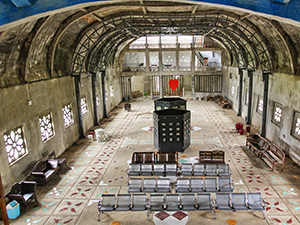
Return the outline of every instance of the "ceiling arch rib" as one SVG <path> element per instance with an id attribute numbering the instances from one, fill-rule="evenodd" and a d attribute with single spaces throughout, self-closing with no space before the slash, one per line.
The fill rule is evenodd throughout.
<path id="1" fill-rule="evenodd" d="M 120 21 L 122 21 L 123 26 L 118 27 L 126 28 L 129 34 L 139 36 L 142 34 L 155 34 L 168 33 L 172 32 L 178 34 L 200 34 L 204 35 L 207 33 L 214 33 L 214 35 L 210 34 L 208 35 L 215 37 L 221 34 L 225 37 L 222 39 L 230 39 L 231 45 L 240 52 L 242 52 L 243 68 L 255 69 L 259 66 L 265 71 L 272 71 L 268 49 L 266 49 L 261 38 L 249 24 L 243 24 L 244 19 L 246 18 L 238 19 L 240 17 L 230 17 L 227 15 L 214 14 L 213 17 L 210 11 L 210 15 L 192 15 L 194 16 L 186 15 L 185 17 L 172 15 L 171 17 L 166 17 L 164 13 L 163 16 L 143 15 L 144 16 L 131 15 L 117 18 L 109 16 L 109 20 L 102 20 L 107 24 L 111 22 L 115 25 Z M 74 59 L 73 64 L 80 67 L 84 61 L 75 59 L 82 56 L 82 52 L 76 51 L 74 54 Z M 72 69 L 73 74 L 79 71 Z M 93 44 L 93 48 L 97 47 Z M 90 52 L 90 50 L 86 50 L 86 52 Z"/>
<path id="2" fill-rule="evenodd" d="M 93 54 L 93 58 L 92 56 L 89 61 L 86 61 L 88 70 L 89 69 L 95 68 L 97 67 L 96 64 L 97 64 L 95 61 L 98 61 L 99 63 L 103 61 L 103 59 L 108 58 L 108 53 L 107 49 L 111 49 L 111 45 L 112 46 L 117 43 L 122 42 L 124 38 L 128 37 L 132 38 L 131 34 L 123 33 L 120 31 L 119 30 L 118 34 L 113 37 L 106 39 L 106 41 L 101 43 L 98 47 L 94 49 L 96 54 Z M 102 68 L 104 68 L 108 65 L 98 64 L 101 65 L 102 65 Z M 94 59 L 94 62 L 91 65 L 91 63 Z M 90 70 L 86 72 L 90 72 L 92 70 Z"/>
<path id="3" fill-rule="evenodd" d="M 114 29 L 112 28 L 107 30 L 102 26 L 100 26 L 99 29 L 94 29 L 92 33 L 91 34 L 86 36 L 85 40 L 79 44 L 79 46 L 78 50 L 75 50 L 75 53 L 73 58 L 73 62 L 72 71 L 73 75 L 78 73 L 79 74 L 80 74 L 85 71 L 83 67 L 86 59 L 89 54 L 89 52 L 95 48 L 95 46 L 97 46 L 99 42 L 102 42 L 110 38 L 111 35 L 116 32 L 120 32 L 120 30 Z"/>

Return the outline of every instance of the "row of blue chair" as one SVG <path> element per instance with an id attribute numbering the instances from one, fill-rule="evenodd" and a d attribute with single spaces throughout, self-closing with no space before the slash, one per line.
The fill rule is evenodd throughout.
<path id="1" fill-rule="evenodd" d="M 146 194 L 121 194 L 117 195 L 109 194 L 103 194 L 98 204 L 98 221 L 100 221 L 100 216 L 102 212 L 117 211 L 141 211 L 148 210 L 147 214 L 149 218 L 150 211 L 176 211 L 183 210 L 187 211 L 200 210 L 210 210 L 215 214 L 215 210 L 231 210 L 235 211 L 242 210 L 256 210 L 264 212 L 264 205 L 260 193 L 216 193 L 215 195 L 208 193 L 196 194 L 151 194 L 149 199 L 147 199 Z"/>
<path id="2" fill-rule="evenodd" d="M 130 164 L 129 166 L 128 175 L 131 176 L 231 176 L 231 171 L 228 164 L 199 164 L 185 163 L 181 164 L 181 167 L 178 167 L 177 164 L 172 164 L 168 163 L 164 164 L 160 163 L 147 163 L 141 164 L 135 163 L 137 164 Z"/>

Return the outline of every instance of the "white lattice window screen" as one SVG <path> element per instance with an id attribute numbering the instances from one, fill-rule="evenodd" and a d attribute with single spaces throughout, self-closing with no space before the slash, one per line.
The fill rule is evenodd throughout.
<path id="1" fill-rule="evenodd" d="M 231 93 L 233 97 L 235 93 L 235 86 L 232 86 L 232 88 Z"/>
<path id="2" fill-rule="evenodd" d="M 295 135 L 296 133 L 299 137 L 300 135 L 300 117 L 296 119 L 295 129 L 294 133 L 295 131 Z"/>
<path id="3" fill-rule="evenodd" d="M 28 153 L 25 142 L 23 131 L 21 127 L 16 128 L 16 129 L 8 131 L 5 133 L 4 134 L 4 142 L 8 159 L 9 164 L 11 165 L 13 164 L 22 158 Z"/>
<path id="4" fill-rule="evenodd" d="M 110 86 L 110 96 L 113 97 L 114 95 L 114 91 L 113 86 Z"/>
<path id="5" fill-rule="evenodd" d="M 275 122 L 279 122 L 278 123 L 281 121 L 282 113 L 282 108 L 279 106 L 275 106 L 274 114 L 274 118 Z"/>
<path id="6" fill-rule="evenodd" d="M 86 115 L 88 111 L 86 99 L 84 96 L 82 99 L 81 97 L 81 112 L 82 116 L 85 116 Z"/>
<path id="7" fill-rule="evenodd" d="M 259 112 L 263 112 L 263 100 L 260 96 L 259 98 L 258 109 Z"/>
<path id="8" fill-rule="evenodd" d="M 100 104 L 100 99 L 98 93 L 96 96 L 96 105 L 99 106 Z"/>
<path id="9" fill-rule="evenodd" d="M 39 118 L 39 122 L 41 134 L 42 141 L 45 142 L 52 138 L 55 135 L 53 122 L 52 118 L 51 113 L 48 114 L 43 116 Z"/>
<path id="10" fill-rule="evenodd" d="M 249 101 L 249 92 L 250 91 L 246 90 L 245 101 L 245 105 L 248 105 Z"/>
<path id="11" fill-rule="evenodd" d="M 65 127 L 69 127 L 70 125 L 74 123 L 74 121 L 72 109 L 70 104 L 66 105 L 62 108 L 64 121 L 64 125 Z"/>

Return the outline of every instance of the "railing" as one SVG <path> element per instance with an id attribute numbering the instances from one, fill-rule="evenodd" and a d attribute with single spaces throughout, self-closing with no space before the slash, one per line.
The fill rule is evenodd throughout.
<path id="1" fill-rule="evenodd" d="M 146 67 L 144 66 L 139 66 L 135 67 L 133 66 L 129 66 L 131 67 L 127 67 L 123 68 L 123 72 L 145 72 L 146 71 Z"/>

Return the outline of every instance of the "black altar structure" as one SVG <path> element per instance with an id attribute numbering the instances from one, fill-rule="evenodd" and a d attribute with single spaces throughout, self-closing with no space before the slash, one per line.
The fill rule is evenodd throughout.
<path id="1" fill-rule="evenodd" d="M 153 115 L 154 121 L 154 144 L 158 151 L 162 153 L 169 152 L 182 152 L 189 147 L 190 143 L 190 133 L 191 127 L 190 110 L 168 109 L 166 110 L 154 111 Z"/>
<path id="2" fill-rule="evenodd" d="M 172 98 L 161 98 L 154 101 L 155 112 L 156 111 L 158 111 L 168 109 L 179 109 L 186 110 L 186 100 L 185 100 L 181 98 L 176 97 Z"/>

